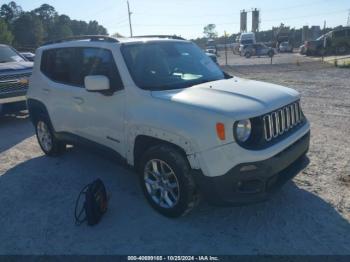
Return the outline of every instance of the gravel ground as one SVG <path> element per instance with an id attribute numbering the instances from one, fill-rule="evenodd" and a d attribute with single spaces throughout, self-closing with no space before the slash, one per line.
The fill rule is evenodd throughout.
<path id="1" fill-rule="evenodd" d="M 175 220 L 165 218 L 157 214 L 148 206 L 139 189 L 137 175 L 130 170 L 116 164 L 113 159 L 79 148 L 70 148 L 62 158 L 48 158 L 43 155 L 36 141 L 33 128 L 26 115 L 0 117 L 0 254 L 184 254 L 350 254 L 350 164 L 349 160 L 350 150 L 349 122 L 350 118 L 350 70 L 338 69 L 315 62 L 305 63 L 299 66 L 295 64 L 230 66 L 225 69 L 238 76 L 282 84 L 295 88 L 302 93 L 304 110 L 312 125 L 312 138 L 309 156 L 311 164 L 268 202 L 243 207 L 225 208 L 212 207 L 203 203 L 189 216 Z M 109 210 L 99 225 L 92 227 L 74 225 L 73 212 L 75 200 L 81 188 L 97 177 L 102 177 L 112 195 Z"/>
<path id="2" fill-rule="evenodd" d="M 300 55 L 299 53 L 277 53 L 273 58 L 272 63 L 280 65 L 281 64 L 292 64 L 309 62 L 314 61 L 319 61 L 322 59 L 318 57 L 308 57 L 304 55 Z M 242 56 L 235 55 L 231 52 L 227 52 L 228 58 L 228 65 L 238 65 L 242 66 L 249 65 L 271 65 L 271 60 L 268 56 L 264 56 L 258 57 L 254 56 L 248 59 Z M 225 54 L 224 52 L 219 52 L 218 62 L 222 65 L 226 64 Z"/>

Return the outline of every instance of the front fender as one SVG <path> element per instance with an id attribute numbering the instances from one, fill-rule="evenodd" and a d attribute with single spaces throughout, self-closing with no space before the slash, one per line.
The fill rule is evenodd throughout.
<path id="1" fill-rule="evenodd" d="M 129 128 L 130 132 L 128 132 L 127 137 L 127 146 L 128 144 L 127 153 L 127 158 L 128 164 L 133 165 L 135 160 L 134 157 L 134 149 L 136 138 L 139 136 L 146 136 L 158 139 L 175 145 L 181 148 L 185 151 L 188 160 L 192 169 L 200 169 L 199 163 L 195 153 L 195 146 L 191 140 L 191 139 L 185 137 L 170 131 L 163 129 L 150 126 L 140 125 L 134 125 Z"/>

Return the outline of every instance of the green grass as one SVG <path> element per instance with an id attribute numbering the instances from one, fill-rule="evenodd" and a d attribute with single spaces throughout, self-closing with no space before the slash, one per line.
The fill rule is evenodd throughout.
<path id="1" fill-rule="evenodd" d="M 350 68 L 350 63 L 345 63 L 341 65 L 338 65 L 339 68 Z"/>
<path id="2" fill-rule="evenodd" d="M 350 58 L 348 58 L 342 59 L 341 58 L 332 60 L 325 61 L 329 63 L 333 63 L 335 67 L 344 68 L 350 68 Z"/>

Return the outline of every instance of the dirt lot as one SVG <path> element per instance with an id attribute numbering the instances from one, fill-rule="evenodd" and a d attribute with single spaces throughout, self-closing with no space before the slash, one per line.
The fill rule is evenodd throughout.
<path id="1" fill-rule="evenodd" d="M 277 53 L 272 60 L 272 64 L 292 64 L 303 63 L 313 61 L 319 61 L 322 59 L 319 57 L 309 57 L 302 55 L 298 53 Z M 231 52 L 228 52 L 228 65 L 263 65 L 267 65 L 271 64 L 271 60 L 268 56 L 264 56 L 258 57 L 254 56 L 248 59 L 243 56 L 235 55 Z M 218 55 L 218 60 L 221 65 L 225 65 L 225 52 L 221 51 Z"/>
<path id="2" fill-rule="evenodd" d="M 283 84 L 297 89 L 302 93 L 304 110 L 312 125 L 312 141 L 309 155 L 310 165 L 268 202 L 250 206 L 230 208 L 211 207 L 204 203 L 188 216 L 175 221 L 162 217 L 149 208 L 139 189 L 136 174 L 116 164 L 109 158 L 78 148 L 72 148 L 63 157 L 55 159 L 44 157 L 37 144 L 32 127 L 26 115 L 0 118 L 0 254 L 175 254 L 325 254 L 350 254 L 350 127 L 350 69 L 339 69 L 307 59 L 299 66 L 292 62 L 269 66 L 253 64 L 260 58 L 249 60 L 250 64 L 242 65 L 233 57 L 232 66 L 225 69 L 237 76 Z M 75 199 L 82 186 L 101 176 L 112 195 L 109 211 L 97 227 L 74 226 L 73 211 Z M 295 60 L 296 56 L 288 54 L 285 59 Z"/>

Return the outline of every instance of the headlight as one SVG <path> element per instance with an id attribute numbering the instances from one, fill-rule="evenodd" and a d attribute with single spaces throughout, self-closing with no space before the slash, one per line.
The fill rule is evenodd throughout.
<path id="1" fill-rule="evenodd" d="M 234 130 L 235 134 L 235 138 L 240 142 L 246 142 L 249 138 L 251 134 L 251 129 L 252 129 L 251 125 L 251 121 L 248 119 L 244 120 L 241 120 L 235 123 Z"/>

